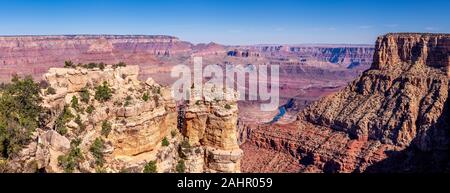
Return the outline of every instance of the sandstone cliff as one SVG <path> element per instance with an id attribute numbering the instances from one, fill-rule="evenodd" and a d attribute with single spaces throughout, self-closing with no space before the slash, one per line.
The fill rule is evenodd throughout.
<path id="1" fill-rule="evenodd" d="M 445 171 L 448 166 L 449 137 L 448 106 L 449 82 L 448 78 L 450 38 L 449 34 L 390 34 L 378 38 L 372 67 L 356 80 L 341 91 L 316 102 L 306 109 L 298 116 L 298 120 L 295 124 L 285 125 L 263 126 L 252 131 L 250 141 L 260 147 L 273 148 L 286 152 L 300 160 L 301 172 L 358 172 L 395 171 L 399 172 L 428 171 Z"/>
<path id="2" fill-rule="evenodd" d="M 65 36 L 6 36 L 0 37 L 0 59 L 1 69 L 0 76 L 8 76 L 13 73 L 39 75 L 47 72 L 48 68 L 61 66 L 67 60 L 71 60 L 76 63 L 102 62 L 111 63 L 125 62 L 131 64 L 150 64 L 157 63 L 156 57 L 190 53 L 192 44 L 182 41 L 177 38 L 169 36 L 126 36 L 104 35 L 67 35 Z"/>
<path id="3" fill-rule="evenodd" d="M 290 65 L 316 66 L 317 67 L 321 65 L 327 65 L 346 68 L 355 68 L 361 66 L 369 66 L 372 60 L 374 51 L 373 46 L 369 45 L 260 45 L 256 46 L 240 46 L 228 52 L 228 56 L 243 57 L 271 57 L 283 59 L 289 59 L 288 61 L 278 60 L 279 64 Z"/>
<path id="4" fill-rule="evenodd" d="M 143 82 L 138 80 L 139 72 L 139 66 L 109 66 L 104 67 L 88 69 L 81 66 L 65 68 L 52 68 L 43 77 L 49 86 L 42 91 L 44 100 L 42 105 L 46 110 L 41 126 L 32 136 L 32 142 L 17 155 L 8 161 L 8 172 L 143 172 L 149 163 L 157 167 L 156 172 L 240 172 L 240 159 L 242 152 L 237 144 L 237 107 L 235 103 L 232 110 L 225 110 L 225 103 L 220 100 L 200 102 L 211 108 L 200 113 L 209 118 L 207 122 L 203 123 L 203 133 L 197 132 L 179 132 L 178 122 L 190 122 L 188 118 L 179 120 L 176 103 L 172 98 L 170 89 L 157 84 L 150 78 Z M 202 139 L 202 144 L 192 139 Z M 188 130 L 201 129 L 199 126 Z"/>
<path id="5" fill-rule="evenodd" d="M 199 172 L 205 171 L 210 172 L 240 172 L 240 161 L 243 152 L 239 147 L 237 130 L 238 110 L 237 101 L 238 97 L 237 93 L 229 89 L 225 89 L 224 92 L 215 90 L 214 86 L 208 85 L 202 88 L 204 96 L 202 100 L 195 100 L 196 93 L 202 93 L 199 88 L 192 89 L 191 99 L 183 106 L 181 115 L 182 121 L 182 131 L 191 145 L 204 147 L 197 152 L 197 157 L 203 157 L 206 163 L 206 168 L 200 168 Z M 222 94 L 225 94 L 224 98 L 228 100 L 220 100 Z"/>

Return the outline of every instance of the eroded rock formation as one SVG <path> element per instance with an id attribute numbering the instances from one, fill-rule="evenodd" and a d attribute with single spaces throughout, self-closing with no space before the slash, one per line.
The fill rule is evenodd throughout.
<path id="1" fill-rule="evenodd" d="M 188 157 L 197 156 L 204 158 L 206 166 L 204 170 L 208 172 L 240 172 L 240 160 L 242 156 L 242 151 L 239 147 L 238 141 L 237 122 L 238 118 L 237 93 L 229 89 L 224 89 L 224 92 L 220 91 L 212 86 L 208 85 L 202 89 L 204 97 L 200 100 L 196 100 L 195 96 L 202 91 L 198 88 L 193 88 L 190 100 L 184 106 L 182 110 L 183 114 L 183 132 L 190 144 L 194 146 L 202 146 L 203 148 L 195 153 L 191 153 Z"/>
<path id="2" fill-rule="evenodd" d="M 378 38 L 372 67 L 356 80 L 341 91 L 316 102 L 299 114 L 298 119 L 295 123 L 286 125 L 262 126 L 251 131 L 250 141 L 260 147 L 269 148 L 283 151 L 300 160 L 301 172 L 375 172 L 379 171 L 392 172 L 436 171 L 440 172 L 448 170 L 449 162 L 448 152 L 449 144 L 448 99 L 449 89 L 448 74 L 450 51 L 449 46 L 450 34 L 390 34 Z"/>
<path id="3" fill-rule="evenodd" d="M 32 141 L 19 154 L 8 161 L 8 172 L 142 172 L 147 164 L 152 163 L 157 167 L 156 172 L 239 172 L 242 152 L 237 143 L 237 107 L 235 98 L 229 102 L 209 98 L 187 105 L 185 111 L 187 116 L 180 121 L 187 123 L 187 132 L 179 132 L 178 124 L 179 120 L 176 103 L 172 98 L 170 89 L 157 84 L 150 78 L 143 82 L 138 80 L 139 66 L 107 66 L 103 68 L 88 69 L 83 67 L 53 68 L 42 78 L 48 83 L 48 88 L 43 90 L 43 107 L 47 110 L 41 123 L 42 127 L 37 129 L 32 136 Z M 196 112 L 205 117 L 205 122 L 195 120 Z M 197 103 L 201 104 L 201 108 L 197 108 Z"/>

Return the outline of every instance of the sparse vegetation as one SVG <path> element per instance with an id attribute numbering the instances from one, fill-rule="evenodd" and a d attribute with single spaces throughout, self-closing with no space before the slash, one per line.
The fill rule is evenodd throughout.
<path id="1" fill-rule="evenodd" d="M 231 109 L 231 106 L 228 104 L 226 104 L 225 107 L 225 109 L 229 109 L 227 110 Z"/>
<path id="2" fill-rule="evenodd" d="M 95 98 L 97 100 L 101 102 L 105 102 L 109 100 L 112 96 L 112 92 L 108 85 L 108 84 L 105 80 L 102 85 L 96 87 Z"/>
<path id="3" fill-rule="evenodd" d="M 63 168 L 66 173 L 72 173 L 80 162 L 84 160 L 84 156 L 83 156 L 80 148 L 79 147 L 81 141 L 80 139 L 76 139 L 71 141 L 71 148 L 69 154 L 65 155 L 62 155 L 58 157 L 58 164 Z"/>
<path id="4" fill-rule="evenodd" d="M 86 112 L 89 114 L 92 114 L 95 109 L 96 108 L 92 105 L 90 105 L 86 108 Z"/>
<path id="5" fill-rule="evenodd" d="M 95 161 L 96 165 L 102 167 L 105 161 L 104 158 L 103 152 L 105 148 L 104 141 L 100 138 L 96 138 L 94 142 L 90 147 L 90 149 L 89 149 L 95 159 Z"/>
<path id="6" fill-rule="evenodd" d="M 143 99 L 146 103 L 149 99 L 149 93 L 147 92 L 145 92 L 142 97 L 142 101 Z"/>
<path id="7" fill-rule="evenodd" d="M 39 115 L 43 110 L 40 104 L 42 100 L 40 96 L 40 89 L 38 84 L 34 82 L 31 76 L 28 76 L 22 79 L 15 74 L 9 84 L 4 84 L 3 88 L 0 92 L 0 157 L 8 158 L 19 151 L 24 145 L 28 144 L 32 132 L 36 129 L 39 124 Z"/>
<path id="8" fill-rule="evenodd" d="M 114 69 L 120 67 L 126 67 L 127 65 L 127 64 L 123 62 L 118 62 L 120 63 L 115 64 L 112 66 Z"/>
<path id="9" fill-rule="evenodd" d="M 111 123 L 106 120 L 105 119 L 102 123 L 102 127 L 101 134 L 106 137 L 108 137 L 108 136 L 110 133 L 112 129 L 112 127 Z"/>
<path id="10" fill-rule="evenodd" d="M 104 70 L 106 66 L 107 65 L 102 62 L 98 64 L 98 68 L 101 70 Z"/>
<path id="11" fill-rule="evenodd" d="M 188 140 L 186 139 L 182 141 L 180 145 L 182 148 L 186 148 L 187 149 L 191 148 L 191 146 Z"/>
<path id="12" fill-rule="evenodd" d="M 195 104 L 198 105 L 202 104 L 201 103 L 198 99 Z"/>
<path id="13" fill-rule="evenodd" d="M 86 127 L 83 123 L 81 119 L 80 115 L 77 115 L 77 116 L 74 121 L 79 127 L 80 131 L 84 131 L 86 128 Z"/>
<path id="14" fill-rule="evenodd" d="M 70 111 L 70 109 L 65 106 L 62 112 L 57 119 L 55 123 L 55 129 L 59 134 L 64 135 L 67 133 L 66 123 L 68 123 L 74 116 Z"/>
<path id="15" fill-rule="evenodd" d="M 75 68 L 76 67 L 72 61 L 65 61 L 64 68 Z"/>
<path id="16" fill-rule="evenodd" d="M 172 130 L 171 133 L 172 138 L 176 137 L 177 133 L 176 130 Z"/>
<path id="17" fill-rule="evenodd" d="M 157 173 L 157 170 L 156 161 L 149 161 L 145 166 L 143 172 L 144 173 Z"/>
<path id="18" fill-rule="evenodd" d="M 124 106 L 126 106 L 126 107 L 130 105 L 131 105 L 132 97 L 131 96 L 127 96 L 125 100 L 125 102 Z"/>
<path id="19" fill-rule="evenodd" d="M 177 165 L 176 166 L 176 171 L 179 173 L 184 173 L 186 169 L 185 162 L 182 158 L 181 160 L 179 160 Z"/>
<path id="20" fill-rule="evenodd" d="M 52 95 L 56 94 L 56 90 L 52 87 L 48 87 L 45 94 L 48 95 Z"/>
<path id="21" fill-rule="evenodd" d="M 169 146 L 170 144 L 170 143 L 167 138 L 168 137 L 164 137 L 162 141 L 162 146 L 165 147 Z"/>
<path id="22" fill-rule="evenodd" d="M 121 101 L 114 101 L 114 105 L 119 107 L 123 105 Z"/>
<path id="23" fill-rule="evenodd" d="M 90 99 L 90 95 L 87 87 L 86 87 L 84 88 L 80 91 L 80 93 L 81 101 L 87 104 L 89 103 Z"/>
<path id="24" fill-rule="evenodd" d="M 76 110 L 78 111 L 79 109 L 79 102 L 77 97 L 75 96 L 73 96 L 71 100 L 71 107 Z"/>
<path id="25" fill-rule="evenodd" d="M 106 169 L 102 167 L 96 167 L 96 173 L 107 173 Z"/>

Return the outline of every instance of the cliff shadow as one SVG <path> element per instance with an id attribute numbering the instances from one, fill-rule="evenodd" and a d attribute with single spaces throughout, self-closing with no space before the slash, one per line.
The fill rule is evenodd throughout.
<path id="1" fill-rule="evenodd" d="M 449 146 L 450 142 L 450 106 L 448 98 L 445 104 L 443 112 L 440 116 L 435 124 L 425 133 L 429 137 L 431 149 L 430 151 L 422 151 L 415 145 L 421 140 L 418 136 L 414 139 L 409 147 L 402 151 L 392 151 L 386 152 L 388 158 L 382 161 L 368 167 L 365 171 L 365 173 L 450 173 L 450 150 Z"/>

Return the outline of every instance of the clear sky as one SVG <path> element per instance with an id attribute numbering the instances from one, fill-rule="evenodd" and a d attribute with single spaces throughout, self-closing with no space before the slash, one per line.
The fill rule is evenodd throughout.
<path id="1" fill-rule="evenodd" d="M 0 0 L 0 35 L 43 35 L 66 34 L 120 34 L 173 35 L 187 41 L 198 43 L 218 42 L 224 44 L 255 44 L 276 43 L 285 44 L 308 43 L 355 43 L 372 44 L 377 36 L 389 32 L 450 32 L 450 1 L 446 0 L 311 0 L 171 0 L 53 0 Z"/>

